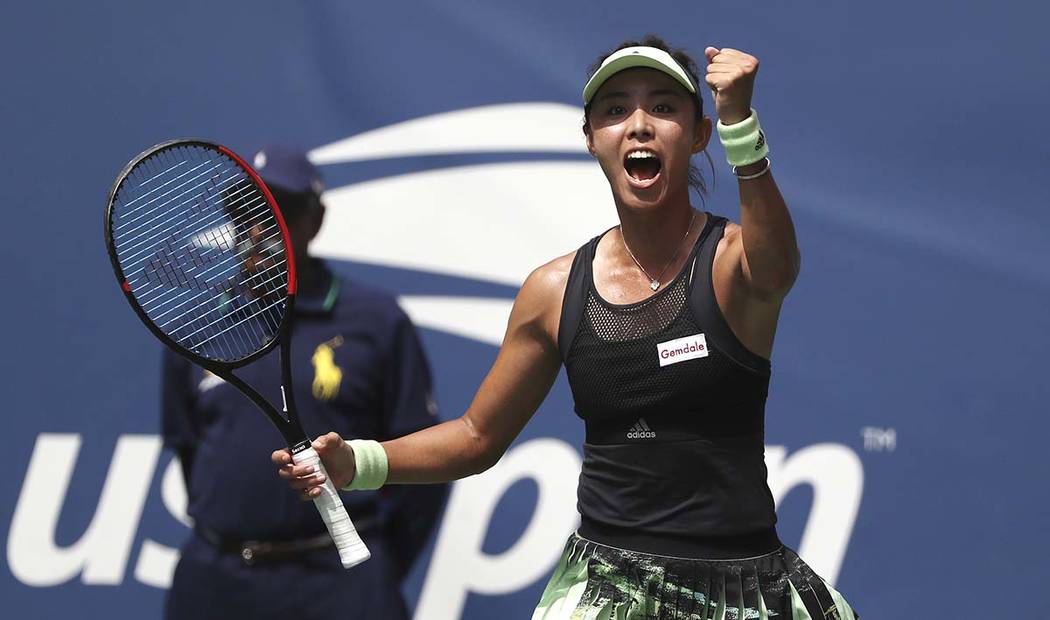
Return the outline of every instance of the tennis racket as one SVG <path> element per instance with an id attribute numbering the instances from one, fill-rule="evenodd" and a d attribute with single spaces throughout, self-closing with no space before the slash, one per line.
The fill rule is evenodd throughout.
<path id="1" fill-rule="evenodd" d="M 282 434 L 297 464 L 309 464 L 327 477 L 322 492 L 314 501 L 336 545 L 344 568 L 349 568 L 371 557 L 347 514 L 339 496 L 299 421 L 291 387 L 290 340 L 297 278 L 289 233 L 274 199 L 258 175 L 229 148 L 199 140 L 176 140 L 156 145 L 133 159 L 118 176 L 109 194 L 105 220 L 105 238 L 114 271 L 127 300 L 149 330 L 170 348 L 231 384 L 254 402 Z M 265 397 L 234 374 L 234 370 L 259 358 L 276 347 L 280 346 L 282 411 L 278 411 Z"/>

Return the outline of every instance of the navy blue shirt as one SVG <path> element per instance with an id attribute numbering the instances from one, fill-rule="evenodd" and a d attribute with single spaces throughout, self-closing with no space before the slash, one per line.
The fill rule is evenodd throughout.
<path id="1" fill-rule="evenodd" d="M 302 425 L 310 438 L 332 430 L 345 438 L 392 439 L 437 423 L 428 364 L 413 324 L 389 294 L 337 276 L 317 261 L 327 283 L 315 296 L 297 295 L 291 362 L 293 387 Z M 243 540 L 285 540 L 310 537 L 326 531 L 313 503 L 301 501 L 277 475 L 269 454 L 284 443 L 282 437 L 265 416 L 236 388 L 167 350 L 163 362 L 163 433 L 166 445 L 179 454 L 187 481 L 189 512 L 195 523 L 224 537 Z M 365 530 L 379 528 L 387 536 L 404 574 L 425 541 L 441 510 L 447 486 L 393 486 L 379 490 L 341 493 L 349 514 Z M 279 354 L 275 351 L 235 372 L 272 402 L 280 404 Z"/>

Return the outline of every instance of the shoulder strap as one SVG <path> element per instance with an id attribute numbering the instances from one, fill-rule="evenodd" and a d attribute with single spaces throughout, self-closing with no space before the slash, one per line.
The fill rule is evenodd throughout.
<path id="1" fill-rule="evenodd" d="M 558 346 L 563 362 L 566 360 L 582 319 L 587 297 L 595 249 L 602 235 L 595 237 L 578 249 L 574 258 L 568 278 L 562 304 L 558 334 Z"/>
<path id="2" fill-rule="evenodd" d="M 714 346 L 741 365 L 758 373 L 769 373 L 770 361 L 746 348 L 733 333 L 719 308 L 713 285 L 713 262 L 718 245 L 723 236 L 728 220 L 723 217 L 709 214 L 711 230 L 707 234 L 697 255 L 693 269 L 695 274 L 690 283 L 689 303 L 692 311 L 709 344 Z"/>

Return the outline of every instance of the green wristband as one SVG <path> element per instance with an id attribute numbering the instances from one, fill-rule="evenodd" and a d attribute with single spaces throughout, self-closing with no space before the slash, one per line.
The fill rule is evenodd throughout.
<path id="1" fill-rule="evenodd" d="M 746 120 L 730 125 L 725 125 L 719 120 L 716 127 L 725 150 L 728 163 L 733 166 L 743 166 L 760 161 L 768 155 L 769 151 L 765 137 L 760 126 L 756 110 L 751 109 L 751 114 Z"/>
<path id="2" fill-rule="evenodd" d="M 353 451 L 356 469 L 354 477 L 348 485 L 344 486 L 342 490 L 371 490 L 378 489 L 384 485 L 387 479 L 389 470 L 388 458 L 384 449 L 379 442 L 372 440 L 352 440 L 348 442 Z"/>

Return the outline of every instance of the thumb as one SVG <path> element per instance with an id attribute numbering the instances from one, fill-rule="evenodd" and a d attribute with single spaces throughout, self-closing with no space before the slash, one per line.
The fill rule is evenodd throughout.
<path id="1" fill-rule="evenodd" d="M 714 47 L 709 46 L 705 48 L 704 54 L 708 61 L 709 62 L 713 61 L 713 58 L 719 54 L 720 50 Z"/>
<path id="2" fill-rule="evenodd" d="M 331 447 L 332 443 L 330 436 L 331 432 L 317 437 L 312 443 L 312 447 L 319 453 L 323 453 Z"/>

